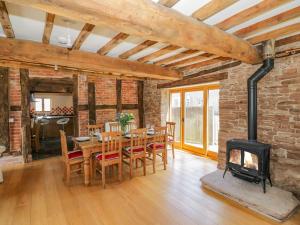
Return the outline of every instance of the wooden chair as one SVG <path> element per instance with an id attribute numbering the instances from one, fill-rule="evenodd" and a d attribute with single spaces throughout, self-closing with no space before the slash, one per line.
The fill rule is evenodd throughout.
<path id="1" fill-rule="evenodd" d="M 87 125 L 88 133 L 88 134 L 92 134 L 90 133 L 95 134 L 96 132 L 101 133 L 103 130 L 103 125 Z"/>
<path id="2" fill-rule="evenodd" d="M 153 142 L 147 145 L 147 151 L 152 155 L 153 165 L 153 173 L 155 173 L 156 157 L 159 154 L 161 154 L 164 166 L 164 170 L 166 170 L 166 166 L 167 160 L 166 156 L 167 140 L 167 128 L 165 127 L 155 127 L 154 130 L 155 133 L 153 138 Z"/>
<path id="3" fill-rule="evenodd" d="M 126 132 L 129 132 L 130 134 L 131 130 L 137 129 L 136 122 L 135 121 L 131 121 L 131 123 L 130 121 L 126 127 Z"/>
<path id="4" fill-rule="evenodd" d="M 143 167 L 144 177 L 146 174 L 146 154 L 147 134 L 147 129 L 145 128 L 140 128 L 142 129 L 137 129 L 131 130 L 130 135 L 131 135 L 130 142 L 130 146 L 126 147 L 123 148 L 123 156 L 122 161 L 130 167 L 130 178 L 132 178 L 132 174 L 134 162 L 136 162 L 136 168 L 137 166 L 137 160 L 141 160 L 143 163 Z"/>
<path id="5" fill-rule="evenodd" d="M 64 131 L 60 130 L 60 134 L 61 144 L 62 153 L 65 164 L 65 169 L 64 178 L 69 185 L 70 181 L 70 178 L 72 173 L 84 172 L 83 171 L 83 161 L 84 163 L 83 155 L 81 150 L 68 151 L 67 144 L 67 140 L 66 135 Z"/>
<path id="6" fill-rule="evenodd" d="M 174 147 L 175 141 L 175 127 L 176 123 L 174 122 L 166 122 L 167 132 L 167 145 L 171 145 L 172 149 L 172 154 L 174 160 L 175 157 Z"/>
<path id="7" fill-rule="evenodd" d="M 119 122 L 110 122 L 109 125 L 109 131 L 112 132 L 121 132 L 121 126 Z"/>
<path id="8" fill-rule="evenodd" d="M 119 181 L 123 180 L 122 179 L 122 133 L 120 132 L 103 132 L 102 134 L 101 132 L 102 140 L 102 152 L 96 155 L 94 163 L 95 162 L 98 164 L 94 165 L 95 170 L 101 174 L 102 174 L 102 185 L 104 189 L 105 187 L 105 168 L 109 166 L 118 165 L 118 173 Z M 99 169 L 96 168 L 97 165 L 99 165 Z"/>

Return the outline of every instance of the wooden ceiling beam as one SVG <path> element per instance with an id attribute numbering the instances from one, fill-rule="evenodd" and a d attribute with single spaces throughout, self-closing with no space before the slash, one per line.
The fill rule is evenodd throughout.
<path id="1" fill-rule="evenodd" d="M 153 64 L 160 65 L 166 65 L 172 62 L 173 61 L 178 60 L 182 58 L 186 57 L 192 54 L 194 54 L 201 51 L 198 50 L 186 50 L 182 52 L 177 54 L 164 59 L 158 61 Z"/>
<path id="2" fill-rule="evenodd" d="M 46 13 L 45 25 L 44 30 L 42 41 L 45 44 L 49 44 L 52 31 L 54 23 L 55 18 L 55 14 L 50 13 Z"/>
<path id="3" fill-rule="evenodd" d="M 174 68 L 181 67 L 194 63 L 205 60 L 205 59 L 209 59 L 209 57 L 216 57 L 214 58 L 218 57 L 213 55 L 214 54 L 206 53 L 202 53 L 202 54 L 189 58 L 176 62 L 170 64 L 165 67 L 170 68 Z"/>
<path id="4" fill-rule="evenodd" d="M 280 23 L 296 18 L 300 16 L 300 6 L 295 8 L 294 8 L 267 19 L 256 23 L 252 25 L 239 30 L 233 33 L 237 36 L 241 38 L 243 38 L 252 34 L 258 32 L 262 30 L 279 24 Z"/>
<path id="5" fill-rule="evenodd" d="M 86 39 L 92 31 L 94 28 L 96 26 L 88 23 L 86 23 L 77 37 L 73 44 L 72 49 L 73 50 L 79 50 L 81 46 Z"/>
<path id="6" fill-rule="evenodd" d="M 227 61 L 231 59 L 227 57 L 217 57 L 215 58 L 203 61 L 189 65 L 185 66 L 180 68 L 180 71 L 187 71 L 200 68 L 201 67 L 202 67 L 218 63 L 223 61 Z"/>
<path id="7" fill-rule="evenodd" d="M 176 3 L 180 1 L 181 0 L 161 0 L 157 3 L 163 5 L 166 7 L 170 7 L 169 8 L 173 7 Z"/>
<path id="8" fill-rule="evenodd" d="M 5 2 L 1 1 L 0 2 L 0 22 L 2 26 L 4 32 L 7 38 L 15 38 L 15 36 L 10 20 L 7 9 Z"/>
<path id="9" fill-rule="evenodd" d="M 292 33 L 299 32 L 300 30 L 300 23 L 295 23 L 297 24 L 294 24 L 287 26 L 271 31 L 264 33 L 260 35 L 255 36 L 251 38 L 247 39 L 248 42 L 252 44 L 256 44 L 266 40 L 273 39 L 275 39 L 281 36 L 287 35 Z"/>
<path id="10" fill-rule="evenodd" d="M 233 4 L 237 2 L 237 0 L 213 0 L 211 1 L 197 10 L 192 14 L 192 17 L 199 19 L 197 20 L 202 20 L 202 21 L 212 16 L 226 8 Z"/>
<path id="11" fill-rule="evenodd" d="M 107 43 L 96 52 L 101 55 L 105 55 L 111 50 L 114 48 L 120 43 L 126 39 L 129 35 L 130 34 L 122 33 L 123 32 L 119 33 L 114 37 Z"/>
<path id="12" fill-rule="evenodd" d="M 125 59 L 126 59 L 135 54 L 153 45 L 157 43 L 156 41 L 155 41 L 148 40 L 144 41 L 138 45 L 131 49 L 119 55 L 120 58 Z"/>
<path id="13" fill-rule="evenodd" d="M 228 78 L 228 72 L 223 72 L 221 73 L 211 74 L 200 76 L 195 78 L 185 79 L 180 80 L 166 83 L 158 84 L 157 87 L 158 89 L 165 88 L 171 88 L 185 86 L 198 84 L 212 82 L 220 81 Z"/>
<path id="14" fill-rule="evenodd" d="M 176 71 L 163 68 L 159 66 L 139 63 L 140 62 L 133 62 L 126 60 L 104 56 L 94 53 L 84 52 L 76 50 L 71 50 L 62 47 L 28 41 L 16 40 L 14 39 L 0 38 L 0 60 L 5 60 L 9 62 L 14 62 L 34 64 L 42 64 L 51 66 L 56 65 L 60 67 L 97 72 L 117 73 L 126 74 L 139 77 L 145 77 L 159 79 L 176 80 L 182 78 L 182 74 Z"/>
<path id="15" fill-rule="evenodd" d="M 90 0 L 80 1 L 58 0 L 54 1 L 42 0 L 6 0 L 17 4 L 21 4 L 49 12 L 58 15 L 96 25 L 106 25 L 111 27 L 124 33 L 143 37 L 147 39 L 171 44 L 189 49 L 193 49 L 200 50 L 224 57 L 229 57 L 253 64 L 261 62 L 261 54 L 249 43 L 230 34 L 224 32 L 213 26 L 210 26 L 178 12 L 159 5 L 147 0 L 124 0 L 94 1 Z M 285 0 L 279 1 L 284 2 Z"/>
<path id="16" fill-rule="evenodd" d="M 136 60 L 143 63 L 144 63 L 148 62 L 153 59 L 157 58 L 161 56 L 171 52 L 180 48 L 179 46 L 169 45 L 165 47 L 148 55 L 145 56 L 138 59 Z"/>
<path id="17" fill-rule="evenodd" d="M 275 8 L 279 7 L 279 6 L 287 3 L 293 1 L 291 0 L 265 0 L 255 5 L 236 14 L 232 16 L 217 24 L 215 25 L 219 28 L 223 30 L 227 30 L 237 25 L 247 21 L 260 15 Z"/>
<path id="18" fill-rule="evenodd" d="M 300 34 L 298 34 L 288 37 L 280 39 L 275 41 L 275 47 L 278 47 L 289 44 L 300 41 Z"/>

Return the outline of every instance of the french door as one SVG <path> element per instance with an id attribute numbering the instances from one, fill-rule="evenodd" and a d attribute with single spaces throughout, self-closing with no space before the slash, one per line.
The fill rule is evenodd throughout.
<path id="1" fill-rule="evenodd" d="M 176 89 L 170 91 L 170 120 L 176 123 L 175 132 L 175 139 L 176 147 L 182 148 L 196 153 L 210 156 L 214 158 L 217 156 L 218 148 L 219 117 L 219 85 L 208 85 L 210 86 L 205 86 L 189 88 Z"/>

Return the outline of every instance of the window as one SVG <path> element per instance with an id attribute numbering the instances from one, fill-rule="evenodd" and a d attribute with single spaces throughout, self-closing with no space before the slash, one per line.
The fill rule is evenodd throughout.
<path id="1" fill-rule="evenodd" d="M 38 112 L 50 112 L 51 110 L 51 99 L 49 98 L 35 98 L 35 111 Z"/>

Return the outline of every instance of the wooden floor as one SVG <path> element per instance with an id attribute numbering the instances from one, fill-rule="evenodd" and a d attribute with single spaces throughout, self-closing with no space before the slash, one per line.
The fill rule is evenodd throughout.
<path id="1" fill-rule="evenodd" d="M 107 224 L 105 225 L 122 224 L 138 225 L 147 224 L 180 224 L 184 225 L 191 224 L 216 225 L 255 225 L 278 224 L 253 212 L 235 203 L 202 188 L 198 178 L 216 169 L 216 162 L 179 151 L 177 151 L 175 161 L 169 158 L 167 172 L 158 167 L 157 174 L 152 174 L 151 165 L 147 169 L 148 176 L 144 177 L 140 171 L 132 180 L 128 180 L 128 173 L 124 171 L 125 180 L 121 183 L 117 183 L 117 179 L 108 181 L 107 189 L 102 189 L 99 181 L 88 187 L 84 186 L 80 177 L 74 179 L 72 184 L 69 188 L 62 182 L 62 164 L 59 158 L 37 161 L 31 164 L 15 166 L 4 169 L 5 183 L 0 185 L 0 225 L 7 225 L 34 225 L 62 225 L 66 224 L 81 225 Z M 284 224 L 300 224 L 300 212 L 299 212 Z"/>

